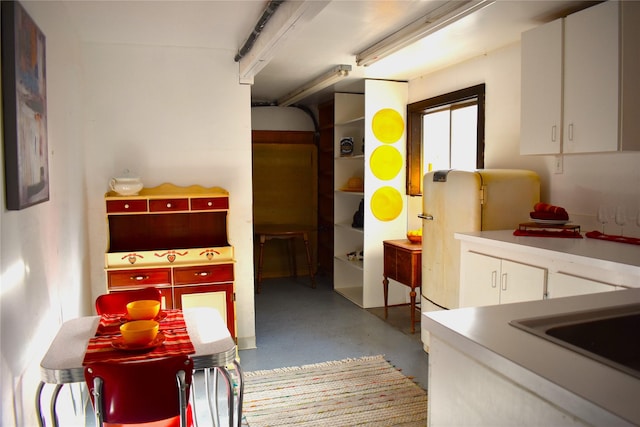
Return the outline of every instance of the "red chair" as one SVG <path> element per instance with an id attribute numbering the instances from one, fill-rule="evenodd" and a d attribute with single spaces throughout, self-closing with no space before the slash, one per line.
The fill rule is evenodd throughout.
<path id="1" fill-rule="evenodd" d="M 98 315 L 105 314 L 109 314 L 126 313 L 126 306 L 129 302 L 139 300 L 151 300 L 162 301 L 161 291 L 153 287 L 146 287 L 134 290 L 119 291 L 101 295 L 96 299 L 95 304 L 96 311 Z"/>
<path id="2" fill-rule="evenodd" d="M 184 355 L 138 361 L 117 363 L 95 363 L 85 368 L 84 374 L 94 408 L 96 426 L 133 425 L 154 426 L 174 426 L 187 427 L 193 425 L 193 418 L 188 401 L 192 378 L 193 362 L 191 358 Z"/>

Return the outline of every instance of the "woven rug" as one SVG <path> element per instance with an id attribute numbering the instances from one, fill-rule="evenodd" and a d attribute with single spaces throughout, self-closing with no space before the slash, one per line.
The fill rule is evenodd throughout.
<path id="1" fill-rule="evenodd" d="M 243 408 L 244 420 L 249 427 L 320 426 L 425 426 L 427 417 L 427 396 L 425 391 L 385 360 L 382 355 L 328 362 L 297 367 L 245 373 L 245 390 Z"/>

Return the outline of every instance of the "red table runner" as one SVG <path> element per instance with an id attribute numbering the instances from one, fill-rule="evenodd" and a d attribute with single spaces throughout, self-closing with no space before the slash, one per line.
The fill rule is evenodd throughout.
<path id="1" fill-rule="evenodd" d="M 596 230 L 585 233 L 587 237 L 590 238 L 609 241 L 629 244 L 640 245 L 640 238 L 631 237 L 618 235 L 612 235 L 604 234 Z"/>
<path id="2" fill-rule="evenodd" d="M 581 233 L 569 230 L 557 230 L 559 231 L 551 230 L 543 230 L 545 229 L 537 230 L 526 230 L 518 229 L 513 232 L 513 235 L 518 236 L 546 237 L 561 238 L 582 238 Z"/>
<path id="3" fill-rule="evenodd" d="M 142 360 L 152 358 L 194 353 L 195 349 L 189 337 L 183 315 L 182 310 L 162 310 L 159 321 L 159 334 L 164 335 L 164 341 L 156 347 L 148 349 L 138 349 L 126 350 L 115 348 L 113 344 L 120 336 L 119 327 L 126 319 L 124 314 L 108 314 L 102 315 L 94 337 L 89 340 L 82 366 L 97 362 L 120 362 Z"/>

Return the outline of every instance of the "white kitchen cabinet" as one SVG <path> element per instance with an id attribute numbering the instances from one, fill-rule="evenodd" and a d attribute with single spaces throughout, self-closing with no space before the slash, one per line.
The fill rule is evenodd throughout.
<path id="1" fill-rule="evenodd" d="M 563 35 L 563 20 L 559 19 L 550 23 L 535 28 L 522 34 L 521 93 L 522 100 L 521 111 L 521 154 L 551 154 L 560 153 L 561 149 L 562 119 L 562 75 L 563 51 L 562 41 Z"/>
<path id="2" fill-rule="evenodd" d="M 565 20 L 564 108 L 563 151 L 569 153 L 608 151 L 616 151 L 618 147 L 619 86 L 619 59 L 620 49 L 618 39 L 619 35 L 619 5 L 615 2 L 606 2 L 568 16 Z"/>
<path id="3" fill-rule="evenodd" d="M 545 269 L 474 252 L 464 252 L 464 256 L 460 297 L 461 307 L 473 307 L 543 299 L 545 286 L 546 273 Z"/>
<path id="4" fill-rule="evenodd" d="M 640 125 L 634 117 L 640 106 L 640 85 L 636 77 L 640 71 L 640 59 L 637 54 L 637 44 L 640 40 L 640 30 L 636 29 L 640 16 L 640 2 L 621 2 L 609 0 L 522 34 L 522 98 L 521 121 L 521 154 L 547 154 L 627 151 L 640 150 Z"/>
<path id="5" fill-rule="evenodd" d="M 593 280 L 573 275 L 560 272 L 551 272 L 548 274 L 547 291 L 547 297 L 550 298 L 572 296 L 617 290 L 625 288 L 611 284 Z"/>

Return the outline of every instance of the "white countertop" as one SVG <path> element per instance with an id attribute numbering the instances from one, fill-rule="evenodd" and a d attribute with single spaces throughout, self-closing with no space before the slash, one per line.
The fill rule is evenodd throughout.
<path id="1" fill-rule="evenodd" d="M 587 262 L 595 267 L 611 269 L 625 273 L 640 276 L 640 246 L 636 245 L 606 241 L 584 237 L 580 239 L 570 238 L 537 237 L 523 236 L 513 236 L 513 230 L 494 230 L 463 233 L 455 233 L 456 240 L 489 245 L 506 249 L 516 249 L 521 252 L 529 251 L 534 254 L 570 261 Z"/>
<path id="2" fill-rule="evenodd" d="M 422 313 L 422 327 L 448 344 L 509 378 L 570 412 L 597 425 L 640 424 L 640 379 L 622 372 L 510 325 L 511 320 L 564 313 L 640 302 L 640 288 L 619 291 L 540 301 Z M 588 246 L 577 243 L 577 248 Z"/>

